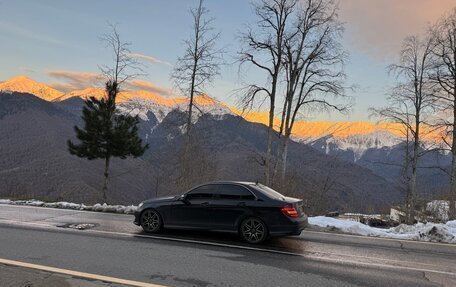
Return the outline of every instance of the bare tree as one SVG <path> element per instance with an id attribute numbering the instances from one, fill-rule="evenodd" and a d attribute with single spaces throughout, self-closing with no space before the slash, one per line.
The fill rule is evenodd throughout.
<path id="1" fill-rule="evenodd" d="M 433 78 L 439 85 L 441 92 L 437 97 L 440 102 L 442 110 L 449 115 L 448 119 L 444 119 L 442 125 L 446 130 L 450 140 L 444 139 L 451 151 L 452 156 L 452 160 L 450 176 L 450 208 L 449 206 L 450 219 L 456 219 L 456 142 L 456 9 L 453 9 L 451 13 L 440 20 L 437 24 L 431 31 L 434 43 L 433 50 L 433 54 L 435 57 L 435 64 Z"/>
<path id="2" fill-rule="evenodd" d="M 263 86 L 255 84 L 248 85 L 246 94 L 243 99 L 245 107 L 253 105 L 255 99 L 260 95 L 266 96 L 269 101 L 269 115 L 266 156 L 264 162 L 265 169 L 264 173 L 266 186 L 270 184 L 271 170 L 272 146 L 272 142 L 274 130 L 274 123 L 276 99 L 279 86 L 280 75 L 283 68 L 282 62 L 284 47 L 284 41 L 287 27 L 290 23 L 292 14 L 297 3 L 297 0 L 260 0 L 254 5 L 255 13 L 258 18 L 255 28 L 249 27 L 247 32 L 241 34 L 241 40 L 244 47 L 239 53 L 241 65 L 248 64 L 266 73 L 269 83 Z"/>
<path id="3" fill-rule="evenodd" d="M 423 153 L 423 126 L 430 123 L 427 122 L 435 108 L 436 102 L 434 95 L 434 86 L 430 80 L 429 76 L 433 67 L 432 54 L 432 47 L 430 38 L 422 39 L 416 36 L 405 38 L 398 63 L 388 66 L 389 72 L 393 74 L 399 82 L 394 88 L 388 99 L 389 106 L 378 109 L 371 109 L 373 115 L 390 122 L 398 123 L 403 126 L 404 131 L 404 135 L 407 139 L 406 148 L 406 157 L 404 165 L 404 170 L 406 185 L 407 224 L 414 224 L 415 212 L 418 162 Z"/>
<path id="4" fill-rule="evenodd" d="M 122 84 L 127 81 L 142 75 L 144 74 L 143 66 L 137 59 L 131 56 L 132 54 L 130 49 L 131 43 L 122 41 L 116 26 L 112 24 L 109 24 L 111 31 L 105 34 L 101 37 L 101 40 L 112 53 L 113 65 L 101 65 L 99 68 L 108 81 L 113 83 L 117 83 L 120 90 Z"/>
<path id="5" fill-rule="evenodd" d="M 207 19 L 207 15 L 210 11 L 204 5 L 204 0 L 199 0 L 199 4 L 197 8 L 190 10 L 193 22 L 192 29 L 192 33 L 190 39 L 184 41 L 185 48 L 185 52 L 183 56 L 179 58 L 174 68 L 171 76 L 175 84 L 181 91 L 185 95 L 189 97 L 188 112 L 188 117 L 186 125 L 186 133 L 189 134 L 191 127 L 193 107 L 196 107 L 194 101 L 194 97 L 204 93 L 204 89 L 207 84 L 211 83 L 220 72 L 220 66 L 222 63 L 223 50 L 217 49 L 216 45 L 221 33 L 213 33 L 214 29 L 212 26 L 214 19 L 212 18 Z"/>
<path id="6" fill-rule="evenodd" d="M 301 2 L 297 11 L 297 20 L 292 30 L 285 36 L 283 62 L 286 80 L 286 90 L 281 118 L 280 133 L 282 137 L 281 159 L 282 167 L 282 183 L 285 177 L 287 161 L 288 143 L 297 117 L 304 110 L 334 110 L 343 112 L 348 110 L 349 105 L 337 103 L 336 99 L 346 97 L 343 82 L 346 76 L 342 69 L 348 54 L 341 47 L 340 40 L 343 30 L 343 25 L 338 19 L 336 2 L 332 0 L 306 0 Z"/>

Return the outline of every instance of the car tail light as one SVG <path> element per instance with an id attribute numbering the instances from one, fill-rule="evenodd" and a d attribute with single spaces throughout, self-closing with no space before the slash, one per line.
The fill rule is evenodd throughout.
<path id="1" fill-rule="evenodd" d="M 281 207 L 281 211 L 286 215 L 290 217 L 295 218 L 299 216 L 299 214 L 295 208 L 291 206 L 286 206 L 282 208 Z"/>

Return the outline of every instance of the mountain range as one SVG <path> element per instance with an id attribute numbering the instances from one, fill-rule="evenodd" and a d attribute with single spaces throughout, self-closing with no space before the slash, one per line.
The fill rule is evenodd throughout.
<path id="1" fill-rule="evenodd" d="M 84 99 L 90 96 L 103 97 L 103 89 L 94 87 L 64 93 L 20 75 L 0 84 L 0 130 L 3 135 L 0 141 L 0 182 L 4 186 L 0 191 L 0 196 L 27 197 L 38 197 L 42 199 L 89 201 L 99 200 L 100 179 L 102 166 L 99 161 L 88 161 L 70 156 L 66 149 L 66 140 L 74 137 L 72 126 L 81 124 L 80 115 Z M 399 186 L 401 175 L 400 163 L 403 155 L 403 143 L 400 129 L 395 124 L 362 122 L 297 122 L 290 150 L 290 177 L 294 178 L 296 193 L 307 200 L 308 205 L 316 205 L 315 200 L 319 200 L 320 211 L 338 210 L 376 210 L 402 200 L 403 192 Z M 152 147 L 141 159 L 117 160 L 113 166 L 114 179 L 111 190 L 111 198 L 114 202 L 131 203 L 151 196 L 178 193 L 179 150 L 183 141 L 182 137 L 187 101 L 184 97 L 164 97 L 148 91 L 123 91 L 118 98 L 118 107 L 123 112 L 137 114 L 141 120 L 140 128 L 141 136 Z M 262 168 L 257 158 L 265 152 L 264 140 L 266 131 L 267 114 L 262 112 L 242 112 L 205 94 L 195 98 L 197 110 L 203 112 L 203 116 L 195 115 L 193 122 L 198 138 L 198 151 L 207 163 L 213 164 L 213 173 L 206 180 L 261 180 Z M 441 170 L 449 166 L 449 157 L 439 153 L 431 153 L 423 162 L 423 167 L 439 165 L 439 169 L 422 168 L 420 192 L 428 197 L 445 188 L 447 177 Z"/>

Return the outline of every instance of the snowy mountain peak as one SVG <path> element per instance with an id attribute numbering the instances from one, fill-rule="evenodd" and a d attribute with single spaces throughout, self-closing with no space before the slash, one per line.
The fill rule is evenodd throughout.
<path id="1" fill-rule="evenodd" d="M 81 90 L 76 90 L 62 95 L 61 97 L 54 99 L 54 101 L 63 101 L 73 97 L 79 97 L 83 99 L 86 99 L 90 97 L 101 98 L 106 94 L 104 89 L 100 88 L 92 87 L 91 87 Z"/>
<path id="2" fill-rule="evenodd" d="M 168 107 L 172 107 L 176 105 L 187 101 L 188 100 L 184 97 L 166 98 L 156 93 L 144 90 L 123 90 L 118 94 L 116 102 L 119 103 L 124 103 L 134 99 L 138 99 L 153 102 L 158 105 Z M 54 100 L 57 101 L 63 101 L 75 97 L 79 97 L 85 99 L 92 97 L 99 99 L 105 96 L 107 92 L 102 88 L 94 87 L 90 87 L 82 90 L 75 90 L 65 94 Z"/>
<path id="3" fill-rule="evenodd" d="M 197 95 L 194 99 L 195 104 L 203 106 L 214 105 L 218 104 L 217 103 L 217 101 L 208 95 L 206 94 L 199 94 L 201 95 Z"/>
<path id="4" fill-rule="evenodd" d="M 45 84 L 40 83 L 29 78 L 25 76 L 21 75 L 13 78 L 5 82 L 0 83 L 0 91 L 9 91 L 25 93 L 29 93 L 48 101 L 51 101 L 63 95 L 63 93 Z"/>
<path id="5" fill-rule="evenodd" d="M 361 133 L 355 133 L 343 137 L 330 135 L 320 137 L 294 138 L 297 140 L 309 144 L 315 148 L 327 154 L 332 154 L 338 151 L 349 151 L 353 152 L 353 161 L 356 162 L 362 157 L 367 150 L 372 149 L 376 149 L 391 148 L 401 143 L 403 139 L 387 130 L 377 130 L 367 134 Z"/>
<path id="6" fill-rule="evenodd" d="M 122 102 L 118 104 L 118 108 L 123 112 L 139 116 L 142 120 L 149 121 L 149 114 L 153 114 L 160 123 L 165 118 L 167 114 L 173 110 L 188 111 L 188 99 L 184 98 L 176 98 L 166 99 L 165 103 L 161 100 L 150 98 L 133 97 L 127 101 Z M 229 108 L 225 105 L 206 95 L 204 98 L 196 97 L 194 102 L 195 106 L 193 116 L 195 121 L 201 113 L 207 113 L 218 116 L 229 114 L 233 114 Z"/>
<path id="7" fill-rule="evenodd" d="M 388 123 L 356 122 L 319 122 L 297 121 L 294 125 L 292 138 L 296 140 L 312 144 L 318 143 L 318 149 L 328 152 L 328 149 L 352 150 L 358 159 L 369 148 L 392 147 L 403 139 L 403 129 L 397 124 Z M 188 98 L 180 96 L 174 97 L 165 97 L 157 93 L 145 90 L 126 90 L 120 92 L 117 98 L 118 106 L 123 111 L 136 114 L 144 120 L 148 120 L 151 113 L 160 121 L 173 109 L 188 111 Z M 12 91 L 29 93 L 48 101 L 60 102 L 75 97 L 86 99 L 91 96 L 101 98 L 107 95 L 103 87 L 90 87 L 85 89 L 71 91 L 67 93 L 63 93 L 47 85 L 35 81 L 25 76 L 18 76 L 0 84 L 0 91 Z M 217 100 L 206 94 L 201 94 L 194 97 L 195 109 L 195 121 L 202 112 L 214 115 L 223 115 L 228 114 L 241 116 L 248 121 L 267 125 L 269 121 L 269 113 L 262 111 L 240 111 L 235 108 Z M 274 118 L 274 125 L 277 130 L 280 125 L 280 118 Z M 429 141 L 435 141 L 440 136 L 432 135 Z"/>

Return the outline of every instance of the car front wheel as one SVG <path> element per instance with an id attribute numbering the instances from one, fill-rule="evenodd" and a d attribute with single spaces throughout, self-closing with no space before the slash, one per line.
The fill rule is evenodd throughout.
<path id="1" fill-rule="evenodd" d="M 141 226 L 145 232 L 150 233 L 155 233 L 161 230 L 162 226 L 162 220 L 160 215 L 156 210 L 150 209 L 148 209 L 141 213 Z"/>
<path id="2" fill-rule="evenodd" d="M 240 231 L 240 236 L 247 242 L 253 244 L 257 244 L 261 243 L 266 240 L 268 235 L 268 231 L 266 225 L 263 221 L 258 218 L 251 217 L 246 219 L 241 222 L 239 233 Z"/>

